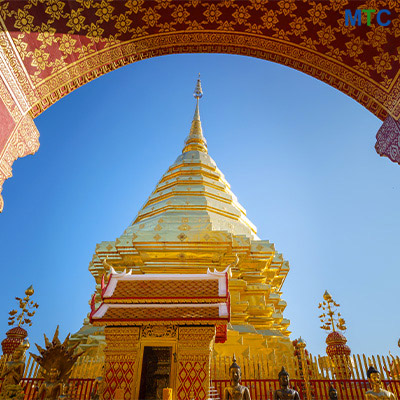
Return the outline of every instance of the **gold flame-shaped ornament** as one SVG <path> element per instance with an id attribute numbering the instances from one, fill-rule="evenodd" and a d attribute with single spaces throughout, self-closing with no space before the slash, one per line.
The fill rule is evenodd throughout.
<path id="1" fill-rule="evenodd" d="M 322 309 L 323 313 L 319 315 L 319 318 L 322 323 L 321 328 L 326 331 L 335 331 L 337 330 L 344 331 L 347 329 L 345 320 L 342 318 L 341 314 L 338 310 L 339 304 L 335 302 L 329 292 L 325 291 L 323 298 L 323 302 L 318 304 L 320 305 L 317 307 Z"/>
<path id="2" fill-rule="evenodd" d="M 34 294 L 34 290 L 32 285 L 25 290 L 25 298 L 15 297 L 16 301 L 17 299 L 19 310 L 19 315 L 18 310 L 14 309 L 9 312 L 8 325 L 12 326 L 15 325 L 21 327 L 24 325 L 32 326 L 32 317 L 34 316 L 39 305 L 29 298 Z"/>

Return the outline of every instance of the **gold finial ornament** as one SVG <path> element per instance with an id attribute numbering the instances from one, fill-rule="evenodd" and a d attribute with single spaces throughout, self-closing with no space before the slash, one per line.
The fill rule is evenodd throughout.
<path id="1" fill-rule="evenodd" d="M 34 294 L 34 290 L 32 285 L 26 289 L 25 294 L 25 295 L 30 296 Z"/>
<path id="2" fill-rule="evenodd" d="M 25 298 L 14 297 L 19 303 L 20 314 L 16 316 L 18 313 L 18 311 L 14 309 L 9 312 L 8 325 L 12 326 L 17 322 L 18 322 L 17 326 L 21 327 L 24 325 L 32 326 L 32 322 L 31 318 L 34 316 L 39 305 L 29 298 L 34 294 L 34 290 L 32 285 L 25 290 Z"/>
<path id="3" fill-rule="evenodd" d="M 332 299 L 332 298 L 328 291 L 326 290 L 323 296 L 324 300 L 328 301 Z"/>
<path id="4" fill-rule="evenodd" d="M 207 154 L 207 144 L 206 140 L 203 135 L 201 123 L 200 119 L 199 104 L 199 99 L 203 97 L 203 93 L 201 85 L 200 74 L 193 94 L 196 99 L 196 106 L 194 115 L 189 135 L 185 141 L 185 146 L 182 153 L 185 153 L 191 151 L 199 151 Z"/>
<path id="5" fill-rule="evenodd" d="M 345 324 L 345 320 L 341 317 L 341 313 L 338 311 L 338 307 L 340 307 L 340 304 L 336 303 L 331 296 L 328 291 L 325 291 L 324 296 L 323 294 L 324 301 L 319 304 L 318 308 L 322 308 L 323 312 L 319 317 L 323 325 L 321 325 L 321 329 L 328 331 L 332 330 L 334 333 L 337 329 L 344 332 L 347 328 Z"/>
<path id="6" fill-rule="evenodd" d="M 301 337 L 300 337 L 297 342 L 297 346 L 300 348 L 304 348 L 306 347 L 306 343 L 304 339 Z"/>
<path id="7" fill-rule="evenodd" d="M 203 93 L 201 85 L 200 74 L 199 72 L 197 83 L 194 92 L 194 96 L 197 100 L 203 97 Z"/>

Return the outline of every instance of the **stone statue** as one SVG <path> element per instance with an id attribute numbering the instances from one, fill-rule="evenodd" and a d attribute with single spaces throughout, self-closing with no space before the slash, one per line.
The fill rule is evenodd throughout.
<path id="1" fill-rule="evenodd" d="M 368 379 L 371 389 L 365 393 L 365 400 L 373 400 L 377 399 L 382 400 L 388 399 L 392 400 L 396 400 L 396 396 L 392 393 L 382 388 L 382 385 L 380 373 L 372 366 L 370 366 L 367 372 Z"/>
<path id="2" fill-rule="evenodd" d="M 249 389 L 247 387 L 240 385 L 241 375 L 241 370 L 240 366 L 236 362 L 235 355 L 233 355 L 233 362 L 229 369 L 230 381 L 230 385 L 225 388 L 223 395 L 223 400 L 251 400 Z"/>
<path id="3" fill-rule="evenodd" d="M 24 358 L 26 350 L 29 348 L 29 344 L 27 340 L 25 340 L 17 347 L 12 355 L 12 359 L 6 363 L 5 369 L 0 378 L 3 378 L 3 382 L 1 388 L 0 395 L 0 399 L 24 399 L 24 392 L 22 388 L 19 384 L 23 376 L 25 365 Z"/>
<path id="4" fill-rule="evenodd" d="M 338 398 L 337 394 L 337 390 L 331 385 L 329 389 L 329 400 L 337 400 Z"/>
<path id="5" fill-rule="evenodd" d="M 280 389 L 276 390 L 274 393 L 274 400 L 300 400 L 300 398 L 299 394 L 296 390 L 289 388 L 289 375 L 287 371 L 286 371 L 284 367 L 282 367 L 282 368 L 278 375 L 280 385 Z"/>

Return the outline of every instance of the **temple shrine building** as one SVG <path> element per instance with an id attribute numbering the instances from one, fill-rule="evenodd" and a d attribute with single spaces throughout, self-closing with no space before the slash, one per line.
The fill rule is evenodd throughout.
<path id="1" fill-rule="evenodd" d="M 289 269 L 289 264 L 268 240 L 261 240 L 257 235 L 256 227 L 246 216 L 246 211 L 239 203 L 224 176 L 208 153 L 207 143 L 202 130 L 198 103 L 203 94 L 199 79 L 194 94 L 197 102 L 192 123 L 181 154 L 162 177 L 133 222 L 116 241 L 106 241 L 98 244 L 89 268 L 96 282 L 96 291 L 92 299 L 90 317 L 71 339 L 90 355 L 105 355 L 104 379 L 106 387 L 103 399 L 159 398 L 162 388 L 171 387 L 177 400 L 193 398 L 201 400 L 208 398 L 211 356 L 248 356 L 258 354 L 286 365 L 287 370 L 293 368 L 293 346 L 289 338 L 289 321 L 282 315 L 287 304 L 281 297 L 281 289 Z"/>

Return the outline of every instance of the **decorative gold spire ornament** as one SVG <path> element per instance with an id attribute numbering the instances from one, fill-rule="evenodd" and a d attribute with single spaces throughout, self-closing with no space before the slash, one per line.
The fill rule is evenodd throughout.
<path id="1" fill-rule="evenodd" d="M 326 290 L 323 296 L 324 300 L 319 306 L 324 312 L 319 316 L 320 320 L 323 324 L 320 328 L 326 331 L 330 331 L 326 339 L 326 353 L 330 358 L 335 370 L 335 377 L 338 379 L 349 379 L 352 375 L 352 370 L 351 361 L 349 357 L 351 353 L 351 349 L 347 344 L 347 339 L 340 331 L 345 331 L 346 329 L 345 321 L 341 316 L 341 314 L 338 310 L 339 304 L 335 302 L 330 294 Z"/>
<path id="2" fill-rule="evenodd" d="M 338 329 L 344 332 L 347 328 L 345 325 L 345 320 L 341 317 L 341 313 L 336 309 L 341 306 L 334 301 L 331 295 L 326 291 L 323 296 L 324 300 L 323 302 L 319 304 L 318 308 L 322 308 L 323 312 L 319 317 L 322 324 L 321 329 L 328 331 L 332 331 L 334 332 Z"/>
<path id="3" fill-rule="evenodd" d="M 197 101 L 203 96 L 202 86 L 201 88 L 200 72 L 198 75 L 198 78 L 194 93 L 194 97 L 198 100 Z M 197 103 L 198 105 L 198 102 Z"/>
<path id="4" fill-rule="evenodd" d="M 202 132 L 202 128 L 200 119 L 199 104 L 199 99 L 203 97 L 203 93 L 201 85 L 200 74 L 193 94 L 196 99 L 196 106 L 194 115 L 189 135 L 185 141 L 185 146 L 182 153 L 195 150 L 207 153 L 207 144 Z"/>
<path id="5" fill-rule="evenodd" d="M 17 326 L 21 327 L 25 324 L 32 327 L 32 322 L 31 318 L 35 315 L 38 304 L 31 300 L 30 301 L 30 296 L 34 295 L 34 290 L 32 285 L 26 289 L 24 298 L 14 297 L 19 303 L 20 314 L 17 317 L 18 312 L 15 308 L 9 312 L 10 317 L 8 319 L 8 325 L 13 325 L 18 322 Z"/>

